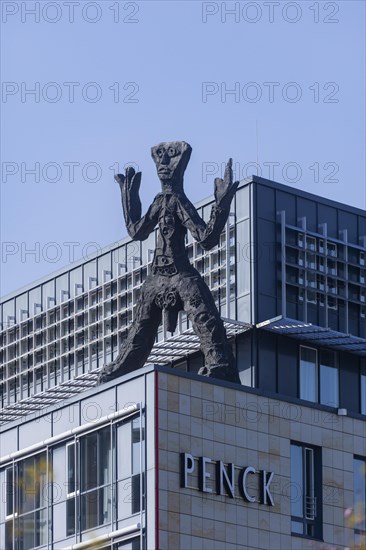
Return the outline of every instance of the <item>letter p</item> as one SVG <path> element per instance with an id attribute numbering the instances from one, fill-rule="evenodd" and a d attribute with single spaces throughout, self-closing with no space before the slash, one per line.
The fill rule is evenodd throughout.
<path id="1" fill-rule="evenodd" d="M 19 246 L 17 243 L 13 242 L 3 242 L 2 245 L 2 262 L 5 263 L 7 262 L 7 257 L 10 256 L 17 254 L 19 250 Z"/>
<path id="2" fill-rule="evenodd" d="M 3 2 L 2 5 L 2 21 L 3 23 L 7 23 L 8 17 L 10 15 L 14 15 L 19 11 L 19 7 L 17 2 Z"/>
<path id="3" fill-rule="evenodd" d="M 2 85 L 2 102 L 7 104 L 7 100 L 8 96 L 15 95 L 19 92 L 19 85 L 15 82 L 3 82 Z"/>
<path id="4" fill-rule="evenodd" d="M 219 7 L 217 2 L 203 2 L 202 5 L 202 21 L 203 23 L 207 23 L 207 16 L 209 16 L 217 14 L 219 10 Z"/>
<path id="5" fill-rule="evenodd" d="M 7 183 L 8 177 L 8 176 L 12 176 L 16 174 L 19 170 L 19 166 L 17 163 L 13 162 L 3 162 L 2 165 L 2 177 L 1 179 L 3 183 Z"/>
<path id="6" fill-rule="evenodd" d="M 188 453 L 180 453 L 181 470 L 180 473 L 180 486 L 185 489 L 188 485 L 188 474 L 192 474 L 195 468 L 194 459 L 192 455 Z"/>
<path id="7" fill-rule="evenodd" d="M 202 85 L 202 99 L 203 103 L 207 103 L 207 97 L 213 95 L 217 94 L 219 91 L 219 86 L 217 83 L 213 82 L 203 82 Z"/>

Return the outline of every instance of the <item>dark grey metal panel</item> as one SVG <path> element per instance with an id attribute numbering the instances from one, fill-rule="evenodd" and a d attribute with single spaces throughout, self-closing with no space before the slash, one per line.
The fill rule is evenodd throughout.
<path id="1" fill-rule="evenodd" d="M 275 335 L 264 333 L 266 332 L 257 331 L 258 361 L 258 387 L 262 390 L 277 392 L 277 364 L 276 341 Z"/>
<path id="2" fill-rule="evenodd" d="M 288 192 L 276 191 L 276 212 L 279 212 L 285 209 L 286 213 L 286 223 L 292 225 L 297 225 L 297 214 L 296 199 L 296 195 Z"/>
<path id="3" fill-rule="evenodd" d="M 363 218 L 363 216 L 358 216 L 358 220 L 359 234 L 360 237 L 366 236 L 366 214 Z"/>
<path id="4" fill-rule="evenodd" d="M 261 218 L 270 221 L 276 220 L 276 211 L 275 190 L 264 185 L 257 185 L 257 197 L 256 212 L 257 218 Z"/>
<path id="5" fill-rule="evenodd" d="M 298 356 L 299 344 L 292 340 L 286 338 L 278 337 L 278 394 L 288 395 L 294 397 L 298 397 Z"/>
<path id="6" fill-rule="evenodd" d="M 338 226 L 339 232 L 347 228 L 348 234 L 348 242 L 356 244 L 360 244 L 357 233 L 358 231 L 358 215 L 348 212 L 346 212 L 340 209 L 338 213 Z"/>
<path id="7" fill-rule="evenodd" d="M 339 372 L 340 408 L 344 408 L 356 412 L 360 412 L 360 385 L 359 364 L 359 360 L 357 357 L 353 357 L 348 354 L 339 353 Z"/>
<path id="8" fill-rule="evenodd" d="M 306 217 L 306 227 L 308 231 L 318 232 L 317 221 L 317 203 L 314 201 L 302 198 L 303 197 L 297 197 L 297 214 L 298 218 Z"/>
<path id="9" fill-rule="evenodd" d="M 320 203 L 318 205 L 318 226 L 325 223 L 327 224 L 328 237 L 334 238 L 338 239 L 339 237 L 338 231 L 337 214 L 337 208 L 328 206 Z"/>
<path id="10" fill-rule="evenodd" d="M 239 373 L 244 371 L 248 369 L 253 365 L 252 352 L 252 343 L 253 331 L 249 331 L 245 333 L 238 336 L 236 340 L 236 358 L 237 366 Z"/>
<path id="11" fill-rule="evenodd" d="M 262 219 L 257 221 L 257 278 L 255 291 L 257 296 L 257 322 L 273 317 L 277 315 L 277 259 L 276 236 L 277 224 L 273 221 Z"/>

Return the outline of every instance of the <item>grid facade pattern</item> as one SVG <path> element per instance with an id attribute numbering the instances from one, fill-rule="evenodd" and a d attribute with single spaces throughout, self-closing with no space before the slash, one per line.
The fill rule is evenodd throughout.
<path id="1" fill-rule="evenodd" d="M 125 240 L 115 248 L 60 274 L 1 304 L 2 331 L 0 337 L 0 406 L 5 407 L 43 392 L 100 367 L 114 359 L 126 335 L 127 330 L 134 318 L 141 287 L 149 271 L 155 246 L 156 230 L 146 241 L 139 243 Z M 233 211 L 216 247 L 207 253 L 188 234 L 186 243 L 190 261 L 203 276 L 211 290 L 220 313 L 224 316 L 235 318 L 236 290 L 236 224 L 235 205 L 233 202 Z M 200 216 L 208 220 L 212 202 L 199 208 Z M 190 329 L 190 324 L 186 316 L 182 313 L 178 330 Z M 160 326 L 157 337 L 158 342 L 166 338 L 165 327 Z M 227 306 L 226 293 L 229 287 L 231 308 Z M 227 248 L 231 259 L 227 264 Z"/>
<path id="2" fill-rule="evenodd" d="M 302 218 L 302 226 L 297 227 L 285 224 L 285 217 L 283 212 L 282 217 L 282 234 L 281 243 L 283 252 L 282 257 L 282 316 L 316 324 L 347 334 L 351 334 L 362 338 L 366 338 L 366 236 L 361 239 L 360 245 L 347 242 L 347 230 L 343 231 L 340 239 L 328 238 L 326 224 L 323 224 L 322 233 L 315 233 L 306 230 L 306 218 Z"/>

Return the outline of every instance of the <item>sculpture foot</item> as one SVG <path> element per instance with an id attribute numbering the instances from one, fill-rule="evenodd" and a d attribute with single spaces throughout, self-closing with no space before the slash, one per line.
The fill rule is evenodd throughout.
<path id="1" fill-rule="evenodd" d="M 236 368 L 231 367 L 227 365 L 220 365 L 216 366 L 205 366 L 201 368 L 198 372 L 199 375 L 205 376 L 222 380 L 224 380 L 236 383 L 241 384 L 239 374 Z"/>
<path id="2" fill-rule="evenodd" d="M 115 379 L 124 375 L 136 369 L 135 366 L 126 367 L 128 366 L 124 364 L 117 364 L 113 362 L 103 367 L 98 376 L 97 385 L 100 385 Z"/>

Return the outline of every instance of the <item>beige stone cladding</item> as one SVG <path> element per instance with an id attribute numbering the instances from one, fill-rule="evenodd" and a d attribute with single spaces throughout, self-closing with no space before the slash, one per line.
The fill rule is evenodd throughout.
<path id="1" fill-rule="evenodd" d="M 236 388 L 210 382 L 206 379 L 188 378 L 175 373 L 170 374 L 158 372 L 159 504 L 159 549 L 264 550 L 343 548 L 353 542 L 353 531 L 345 527 L 344 510 L 353 506 L 353 455 L 366 456 L 366 423 L 361 420 L 338 415 L 301 404 L 266 397 L 242 387 Z M 322 447 L 323 542 L 291 535 L 290 462 L 290 441 Z M 196 458 L 204 456 L 216 461 L 235 464 L 235 498 L 217 494 L 211 478 L 206 479 L 208 487 L 212 486 L 212 493 L 201 492 L 198 488 L 198 460 L 195 460 L 195 470 L 189 477 L 188 487 L 180 488 L 180 453 L 189 453 Z M 246 502 L 238 492 L 238 478 L 240 469 L 248 466 L 274 473 L 270 488 L 275 506 L 260 504 L 257 474 L 252 474 L 248 489 L 257 502 Z M 214 470 L 207 468 L 214 478 Z"/>

